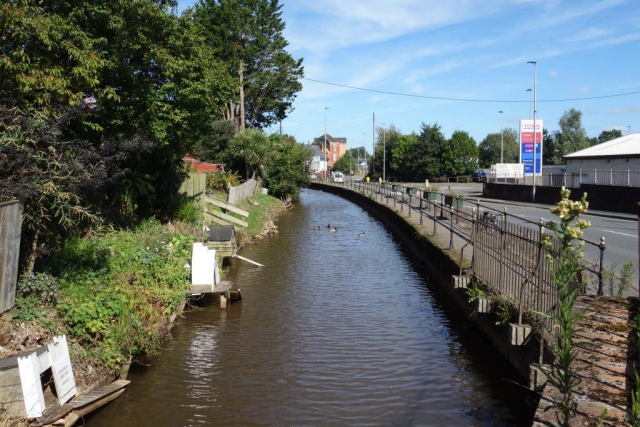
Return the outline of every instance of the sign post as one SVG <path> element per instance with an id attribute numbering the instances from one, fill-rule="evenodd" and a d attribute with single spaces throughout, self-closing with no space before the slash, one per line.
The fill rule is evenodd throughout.
<path id="1" fill-rule="evenodd" d="M 542 176 L 543 142 L 543 120 L 535 120 L 535 149 L 534 146 L 534 120 L 520 120 L 520 163 L 524 164 L 524 172 L 525 176 L 533 176 L 535 171 L 536 176 Z M 535 160 L 535 168 L 534 165 L 534 158 Z"/>

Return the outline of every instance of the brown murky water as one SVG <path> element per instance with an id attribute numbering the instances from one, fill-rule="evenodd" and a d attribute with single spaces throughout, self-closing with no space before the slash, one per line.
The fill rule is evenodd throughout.
<path id="1" fill-rule="evenodd" d="M 358 206 L 336 196 L 307 189 L 294 209 L 279 220 L 280 234 L 262 243 L 245 248 L 241 254 L 268 266 L 262 269 L 235 262 L 227 278 L 242 290 L 244 300 L 222 310 L 214 303 L 202 304 L 202 310 L 186 314 L 173 331 L 164 351 L 147 366 L 131 370 L 132 383 L 125 394 L 86 420 L 88 426 L 186 426 L 205 425 L 244 426 L 255 425 L 314 426 L 318 425 L 405 426 L 526 425 L 530 415 L 520 387 L 508 381 L 510 375 L 499 368 L 501 363 L 473 329 L 441 305 L 442 300 L 402 250 L 389 232 Z M 340 228 L 336 234 L 324 230 L 328 223 Z M 322 231 L 311 230 L 316 224 L 323 227 Z"/>

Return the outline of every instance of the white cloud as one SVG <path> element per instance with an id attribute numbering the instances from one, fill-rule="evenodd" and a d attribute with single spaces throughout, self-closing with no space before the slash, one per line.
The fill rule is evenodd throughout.
<path id="1" fill-rule="evenodd" d="M 640 106 L 634 106 L 636 107 L 617 108 L 613 110 L 614 114 L 624 114 L 635 113 L 640 112 Z"/>
<path id="2" fill-rule="evenodd" d="M 611 34 L 612 32 L 611 30 L 599 28 L 592 27 L 587 29 L 586 29 L 561 40 L 560 41 L 569 43 L 595 39 L 604 37 Z"/>
<path id="3" fill-rule="evenodd" d="M 581 87 L 579 90 L 580 93 L 583 94 L 588 94 L 592 93 L 592 89 L 589 87 Z"/>
<path id="4" fill-rule="evenodd" d="M 557 78 L 559 74 L 558 73 L 557 71 L 553 70 L 551 70 L 549 74 L 551 78 Z"/>

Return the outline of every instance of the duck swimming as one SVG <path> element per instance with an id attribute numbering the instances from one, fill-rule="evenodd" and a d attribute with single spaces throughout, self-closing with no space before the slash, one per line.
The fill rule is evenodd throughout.
<path id="1" fill-rule="evenodd" d="M 365 232 L 361 232 L 358 236 L 359 237 L 366 237 L 366 233 Z"/>
<path id="2" fill-rule="evenodd" d="M 328 224 L 326 228 L 329 229 L 331 228 L 330 224 Z"/>
<path id="3" fill-rule="evenodd" d="M 330 227 L 329 230 L 331 232 L 337 232 L 338 230 L 338 228 L 336 227 Z"/>
<path id="4" fill-rule="evenodd" d="M 314 230 L 319 230 L 322 228 L 319 226 L 315 226 L 311 228 Z"/>

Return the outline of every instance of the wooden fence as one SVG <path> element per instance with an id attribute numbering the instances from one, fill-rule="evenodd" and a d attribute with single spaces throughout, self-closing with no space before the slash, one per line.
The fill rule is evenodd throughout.
<path id="1" fill-rule="evenodd" d="M 0 203 L 0 313 L 10 309 L 14 306 L 15 300 L 16 287 L 18 278 L 18 265 L 21 235 L 22 215 L 22 205 L 17 201 L 10 201 L 8 202 Z"/>
<path id="2" fill-rule="evenodd" d="M 249 180 L 242 184 L 235 187 L 229 187 L 228 197 L 227 202 L 233 205 L 237 205 L 245 199 L 250 197 L 254 197 L 258 191 L 262 188 L 262 182 L 253 179 L 249 179 Z"/>
<path id="3" fill-rule="evenodd" d="M 205 194 L 206 190 L 206 173 L 189 172 L 188 176 L 183 182 L 179 190 L 179 193 L 187 197 L 196 199 L 200 199 L 201 196 Z"/>

